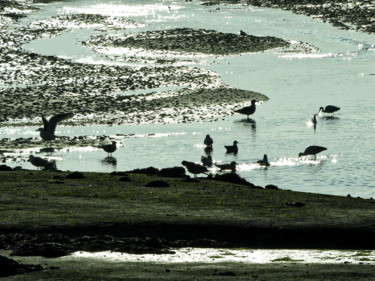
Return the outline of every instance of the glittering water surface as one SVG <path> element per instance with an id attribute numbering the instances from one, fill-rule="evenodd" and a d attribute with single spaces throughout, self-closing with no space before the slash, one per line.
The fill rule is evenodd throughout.
<path id="1" fill-rule="evenodd" d="M 202 143 L 206 134 L 210 134 L 214 140 L 213 160 L 221 163 L 238 162 L 238 174 L 257 185 L 275 184 L 284 189 L 322 193 L 368 197 L 375 197 L 374 170 L 375 166 L 373 145 L 375 133 L 374 105 L 375 73 L 375 36 L 351 31 L 339 30 L 321 21 L 279 10 L 258 8 L 238 5 L 202 6 L 198 2 L 170 1 L 99 1 L 70 1 L 43 6 L 41 11 L 32 14 L 26 21 L 34 21 L 64 13 L 98 13 L 125 17 L 141 24 L 124 32 L 136 32 L 183 27 L 214 29 L 218 31 L 237 33 L 241 30 L 254 35 L 279 37 L 292 42 L 302 41 L 315 47 L 312 52 L 287 52 L 277 49 L 259 53 L 234 56 L 174 55 L 183 64 L 195 65 L 219 73 L 224 83 L 237 88 L 256 91 L 268 96 L 271 100 L 259 105 L 250 122 L 238 114 L 214 122 L 185 124 L 122 126 L 96 126 L 80 127 L 58 126 L 56 134 L 68 136 L 134 134 L 130 137 L 117 137 L 121 147 L 113 154 L 114 159 L 109 162 L 104 152 L 94 148 L 62 150 L 52 155 L 57 161 L 57 168 L 64 170 L 99 171 L 120 171 L 151 166 L 161 168 L 181 165 L 182 160 L 199 161 L 204 152 Z M 90 49 L 84 47 L 79 43 L 98 33 L 93 27 L 70 31 L 56 37 L 40 39 L 25 45 L 25 49 L 44 54 L 60 56 L 83 62 L 128 64 L 126 61 L 111 61 Z M 1 127 L 0 131 L 1 137 L 37 137 L 36 128 Z M 331 104 L 342 107 L 335 117 L 319 116 L 316 130 L 307 122 L 319 108 Z M 310 145 L 320 145 L 328 148 L 316 158 L 298 158 L 298 153 Z M 239 142 L 239 153 L 235 156 L 225 154 L 224 145 L 232 144 L 235 139 Z M 272 165 L 266 169 L 258 166 L 255 162 L 263 157 L 266 153 Z M 100 52 L 110 56 L 128 51 L 108 49 Z M 168 56 L 173 54 L 140 52 L 138 56 Z M 26 168 L 32 168 L 28 162 L 21 165 Z M 25 157 L 34 151 L 24 151 Z"/>
<path id="2" fill-rule="evenodd" d="M 127 262 L 143 262 L 166 263 L 198 263 L 196 262 L 207 263 L 238 262 L 248 264 L 260 264 L 274 262 L 310 263 L 319 264 L 327 263 L 331 264 L 346 263 L 357 264 L 361 263 L 366 264 L 375 264 L 375 260 L 374 251 L 339 251 L 331 250 L 327 251 L 317 250 L 270 250 L 258 249 L 260 250 L 244 249 L 240 250 L 226 249 L 194 248 L 182 248 L 180 249 L 175 249 L 175 254 L 166 254 L 162 255 L 148 254 L 137 255 L 124 253 L 112 252 L 100 252 L 96 253 L 82 252 L 76 252 L 69 256 L 63 257 L 62 259 L 76 260 L 93 259 L 116 263 Z"/>

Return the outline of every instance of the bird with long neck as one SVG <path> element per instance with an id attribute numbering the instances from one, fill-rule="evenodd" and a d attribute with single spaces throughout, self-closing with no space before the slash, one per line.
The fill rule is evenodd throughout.
<path id="1" fill-rule="evenodd" d="M 332 114 L 337 111 L 341 109 L 340 108 L 336 106 L 331 105 L 327 105 L 325 108 L 321 107 L 319 109 L 319 113 L 321 112 L 325 113 L 329 113 Z"/>
<path id="2" fill-rule="evenodd" d="M 270 166 L 270 164 L 268 160 L 268 158 L 266 154 L 264 154 L 264 156 L 262 160 L 258 160 L 257 163 L 262 166 L 266 166 L 266 167 Z"/>
<path id="3" fill-rule="evenodd" d="M 316 159 L 316 154 L 317 154 L 325 150 L 327 150 L 327 148 L 320 146 L 313 145 L 306 148 L 304 152 L 300 152 L 298 156 L 301 157 L 301 156 L 314 155 L 314 159 Z"/>

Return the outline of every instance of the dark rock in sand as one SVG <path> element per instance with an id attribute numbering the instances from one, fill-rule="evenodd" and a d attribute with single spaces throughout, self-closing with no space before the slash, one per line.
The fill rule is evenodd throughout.
<path id="1" fill-rule="evenodd" d="M 6 165 L 0 165 L 0 171 L 11 171 L 14 170 L 10 167 Z"/>
<path id="2" fill-rule="evenodd" d="M 119 181 L 122 182 L 130 182 L 131 180 L 128 176 L 124 176 L 120 178 Z"/>
<path id="3" fill-rule="evenodd" d="M 146 187 L 170 187 L 170 186 L 167 182 L 160 180 L 155 180 L 157 181 L 153 181 L 146 184 Z"/>
<path id="4" fill-rule="evenodd" d="M 66 178 L 69 179 L 84 179 L 85 177 L 83 173 L 76 171 L 77 172 L 73 172 L 67 175 Z"/>
<path id="5" fill-rule="evenodd" d="M 302 202 L 287 202 L 286 204 L 287 206 L 296 207 L 304 207 L 306 204 Z"/>
<path id="6" fill-rule="evenodd" d="M 45 270 L 42 266 L 38 265 L 27 265 L 18 263 L 18 262 L 3 256 L 0 256 L 0 277 L 6 277 L 19 274 L 24 274 L 28 272 Z"/>
<path id="7" fill-rule="evenodd" d="M 159 173 L 159 169 L 153 167 L 150 167 L 146 168 L 141 168 L 135 169 L 131 171 L 128 171 L 128 173 L 136 173 L 140 174 L 157 175 Z"/>
<path id="8" fill-rule="evenodd" d="M 266 184 L 265 189 L 278 190 L 279 189 L 276 185 L 270 184 L 268 185 L 267 186 Z"/>
<path id="9" fill-rule="evenodd" d="M 182 178 L 184 178 L 186 177 L 186 170 L 182 167 L 181 167 L 175 166 L 177 167 L 165 168 L 164 168 L 160 170 L 158 175 L 162 177 Z"/>
<path id="10" fill-rule="evenodd" d="M 221 181 L 228 182 L 245 185 L 250 187 L 253 188 L 258 188 L 258 187 L 251 183 L 247 181 L 243 178 L 238 175 L 239 174 L 233 173 L 226 173 L 221 175 L 217 174 L 214 177 L 215 180 L 219 180 Z"/>

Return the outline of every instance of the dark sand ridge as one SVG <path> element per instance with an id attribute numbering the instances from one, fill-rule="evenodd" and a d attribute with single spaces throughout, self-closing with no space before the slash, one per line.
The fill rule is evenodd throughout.
<path id="1" fill-rule="evenodd" d="M 102 173 L 83 173 L 84 178 L 68 177 L 69 172 L 46 172 L 21 170 L 0 172 L 1 205 L 0 212 L 0 248 L 13 251 L 18 256 L 30 256 L 26 258 L 12 257 L 30 263 L 43 263 L 46 270 L 30 273 L 23 277 L 19 275 L 17 280 L 49 280 L 53 277 L 63 277 L 66 281 L 77 276 L 83 280 L 92 277 L 102 276 L 104 280 L 117 280 L 118 276 L 146 280 L 160 278 L 174 280 L 183 278 L 185 272 L 192 278 L 211 280 L 217 278 L 219 273 L 246 279 L 250 278 L 272 280 L 295 278 L 302 280 L 345 280 L 351 277 L 358 277 L 362 280 L 372 280 L 375 276 L 374 265 L 355 265 L 345 264 L 331 265 L 307 265 L 298 263 L 261 265 L 231 264 L 136 264 L 123 262 L 119 264 L 107 264 L 100 261 L 78 261 L 74 264 L 68 260 L 41 259 L 32 255 L 61 256 L 80 249 L 92 251 L 115 250 L 133 253 L 149 252 L 153 253 L 170 251 L 172 247 L 196 246 L 201 247 L 305 248 L 339 248 L 375 249 L 373 238 L 375 222 L 374 200 L 267 189 L 200 178 L 198 182 L 187 182 L 182 178 L 162 177 L 171 187 L 144 187 L 150 182 L 161 179 L 157 176 L 131 173 L 106 174 Z M 366 252 L 357 252 L 358 260 L 366 261 Z M 299 207 L 295 202 L 306 204 Z M 87 271 L 88 264 L 94 269 Z M 58 269 L 48 269 L 57 265 Z"/>
<path id="2" fill-rule="evenodd" d="M 43 112 L 47 116 L 55 113 L 57 108 L 61 111 L 73 111 L 76 117 L 71 121 L 77 124 L 104 123 L 134 124 L 154 122 L 184 122 L 203 119 L 212 119 L 227 115 L 229 111 L 213 110 L 217 104 L 233 107 L 244 103 L 254 98 L 265 101 L 266 97 L 258 93 L 231 88 L 223 84 L 216 73 L 204 69 L 170 65 L 170 62 L 163 61 L 149 67 L 133 67 L 76 63 L 65 59 L 25 52 L 21 47 L 22 44 L 34 39 L 54 36 L 68 30 L 65 25 L 75 23 L 79 26 L 97 21 L 105 28 L 113 29 L 113 18 L 103 16 L 78 14 L 73 16 L 60 16 L 33 23 L 26 27 L 20 27 L 1 38 L 4 48 L 0 55 L 5 70 L 0 80 L 5 86 L 1 92 L 2 98 L 1 103 L 0 125 L 8 125 L 9 120 L 24 118 L 31 120 L 17 120 L 20 125 L 40 123 L 38 119 L 33 119 Z M 218 54 L 217 42 L 225 42 L 220 48 L 220 55 L 231 54 L 236 48 L 240 49 L 235 53 L 258 51 L 290 45 L 286 41 L 272 37 L 241 36 L 236 34 L 225 34 L 214 31 L 184 29 L 167 31 L 170 36 L 163 41 L 168 45 L 175 41 L 174 36 L 179 33 L 179 52 L 191 50 L 191 38 L 198 38 L 202 43 L 197 51 L 206 50 L 206 53 Z M 124 95 L 120 92 L 163 87 L 167 86 L 182 86 L 186 88 L 164 93 L 165 98 L 151 93 L 135 97 Z M 141 34 L 136 46 L 148 49 L 149 41 Z M 112 44 L 112 38 L 101 39 L 100 44 Z M 206 107 L 210 114 L 199 115 L 202 107 Z M 154 49 L 165 50 L 165 46 L 154 45 Z M 122 21 L 123 25 L 129 24 L 134 27 L 137 23 Z M 153 32 L 154 36 L 164 32 Z M 93 42 L 89 41 L 92 47 Z"/>
<path id="3" fill-rule="evenodd" d="M 306 0 L 300 1 L 292 0 L 203 0 L 204 5 L 213 5 L 221 3 L 230 4 L 238 4 L 251 5 L 263 7 L 278 8 L 289 10 L 295 13 L 310 16 L 314 18 L 319 18 L 330 23 L 334 26 L 343 29 L 348 29 L 371 33 L 375 33 L 375 2 L 368 0 L 357 1 L 355 0 Z"/>

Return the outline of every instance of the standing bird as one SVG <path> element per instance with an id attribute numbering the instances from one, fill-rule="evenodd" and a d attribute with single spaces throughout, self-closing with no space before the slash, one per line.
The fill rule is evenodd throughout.
<path id="1" fill-rule="evenodd" d="M 201 161 L 204 167 L 205 166 L 211 167 L 213 163 L 213 161 L 211 155 L 210 155 L 206 157 L 205 156 L 201 156 Z"/>
<path id="2" fill-rule="evenodd" d="M 236 141 L 234 141 L 232 146 L 223 146 L 225 147 L 227 151 L 226 153 L 230 153 L 237 154 L 238 152 L 238 145 L 237 147 L 238 142 Z"/>
<path id="3" fill-rule="evenodd" d="M 310 155 L 314 155 L 314 156 L 316 160 L 316 154 L 317 154 L 325 150 L 327 150 L 327 148 L 321 146 L 317 146 L 313 145 L 314 146 L 310 146 L 306 148 L 304 152 L 299 153 L 298 157 Z"/>
<path id="4" fill-rule="evenodd" d="M 233 161 L 229 164 L 215 164 L 215 166 L 217 166 L 222 171 L 227 170 L 231 170 L 232 173 L 235 173 L 236 171 L 236 167 L 237 163 L 234 161 Z"/>
<path id="5" fill-rule="evenodd" d="M 62 113 L 60 114 L 55 115 L 48 120 L 45 118 L 43 114 L 41 116 L 43 121 L 44 127 L 42 128 L 38 128 L 37 131 L 40 131 L 40 135 L 43 140 L 46 141 L 56 140 L 55 131 L 58 122 L 72 118 L 75 115 L 72 113 Z"/>
<path id="6" fill-rule="evenodd" d="M 206 135 L 205 140 L 204 138 L 204 143 L 206 146 L 207 147 L 212 147 L 213 143 L 213 139 L 209 136 L 211 135 Z"/>
<path id="7" fill-rule="evenodd" d="M 262 160 L 259 160 L 256 162 L 262 166 L 270 166 L 270 164 L 268 160 L 268 158 L 266 154 L 264 154 L 264 156 Z"/>
<path id="8" fill-rule="evenodd" d="M 321 110 L 324 113 L 330 113 L 332 114 L 337 111 L 341 109 L 340 108 L 336 106 L 330 105 L 326 106 L 325 108 L 321 107 L 320 106 L 319 112 L 319 114 Z"/>
<path id="9" fill-rule="evenodd" d="M 47 160 L 40 157 L 36 157 L 32 155 L 29 155 L 29 160 L 31 163 L 33 165 L 37 167 L 37 169 L 42 168 L 46 170 L 56 170 L 56 164 L 55 162 L 51 162 Z"/>
<path id="10" fill-rule="evenodd" d="M 115 140 L 114 142 L 113 140 L 112 144 L 104 145 L 100 147 L 104 150 L 104 151 L 108 153 L 108 157 L 113 155 L 111 154 L 114 152 L 115 152 L 117 148 Z"/>
<path id="11" fill-rule="evenodd" d="M 208 169 L 205 167 L 201 165 L 194 163 L 195 162 L 182 161 L 182 163 L 181 164 L 185 166 L 188 171 L 189 172 L 193 174 L 194 174 L 194 178 L 196 178 L 196 175 L 201 173 L 205 173 L 208 172 Z"/>
<path id="12" fill-rule="evenodd" d="M 316 117 L 318 114 L 314 114 L 312 119 L 310 120 L 313 125 L 314 129 L 316 129 L 317 122 Z"/>
<path id="13" fill-rule="evenodd" d="M 244 107 L 240 109 L 234 111 L 234 112 L 242 114 L 247 115 L 247 119 L 249 119 L 249 115 L 251 115 L 255 113 L 256 107 L 255 102 L 256 104 L 256 100 L 252 99 L 254 100 L 251 100 L 251 106 Z"/>

